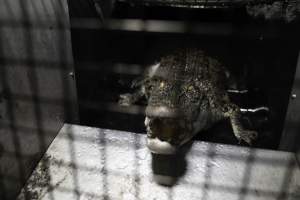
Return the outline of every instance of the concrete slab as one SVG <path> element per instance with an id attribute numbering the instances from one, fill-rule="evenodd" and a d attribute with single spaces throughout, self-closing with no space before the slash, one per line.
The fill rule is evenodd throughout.
<path id="1" fill-rule="evenodd" d="M 164 157 L 151 154 L 145 146 L 145 135 L 125 132 L 65 124 L 47 151 L 20 194 L 18 199 L 36 199 L 49 200 L 98 199 L 129 200 L 133 199 L 162 200 L 200 200 L 236 199 L 243 200 L 260 200 L 286 199 L 293 200 L 300 199 L 300 173 L 293 154 L 285 152 L 245 148 L 235 146 L 207 143 L 198 141 L 188 145 L 175 157 Z M 154 174 L 166 176 L 171 175 L 178 178 L 173 185 L 168 187 L 157 184 Z"/>

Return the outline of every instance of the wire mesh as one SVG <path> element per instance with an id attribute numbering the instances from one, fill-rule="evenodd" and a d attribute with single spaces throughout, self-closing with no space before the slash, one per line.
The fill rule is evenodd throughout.
<path id="1" fill-rule="evenodd" d="M 179 176 L 184 177 L 173 187 L 161 187 L 162 194 L 156 192 L 150 189 L 159 187 L 153 182 L 147 185 L 151 171 L 151 159 L 146 157 L 150 155 L 146 149 L 143 136 L 131 133 L 112 132 L 108 130 L 96 129 L 66 125 L 57 139 L 43 157 L 35 171 L 31 174 L 34 167 L 48 147 L 65 121 L 73 121 L 74 113 L 74 77 L 69 75 L 73 71 L 70 53 L 71 49 L 66 1 L 60 0 L 36 1 L 0 0 L 0 68 L 1 88 L 0 103 L 1 109 L 0 161 L 0 198 L 4 200 L 9 199 L 15 199 L 21 187 L 28 181 L 18 199 L 46 199 L 57 200 L 57 194 L 68 196 L 72 199 L 113 199 L 123 195 L 123 199 L 153 199 L 157 195 L 169 200 L 193 198 L 206 200 L 211 198 L 211 191 L 232 195 L 237 195 L 237 199 L 248 199 L 248 196 L 265 199 L 300 199 L 299 188 L 299 179 L 296 175 L 297 166 L 291 154 L 278 154 L 287 156 L 287 162 L 282 162 L 283 157 L 274 157 L 260 157 L 257 161 L 257 149 L 240 150 L 244 152 L 234 152 L 239 148 L 230 148 L 224 153 L 218 144 L 205 144 L 203 149 L 193 149 L 189 154 L 190 163 L 186 170 L 191 179 L 186 179 L 184 173 Z M 256 174 L 254 162 L 271 169 L 280 167 L 284 173 L 279 179 L 275 179 L 279 185 L 278 190 L 269 190 L 253 186 L 253 174 Z M 236 167 L 235 163 L 245 163 L 244 168 L 232 169 L 241 179 L 239 184 L 233 185 L 213 179 L 216 168 L 216 159 L 226 159 L 228 164 Z M 138 106 L 131 110 L 122 110 L 114 104 L 102 104 L 103 107 L 110 108 L 114 111 L 136 114 L 142 114 L 144 108 Z M 125 185 L 134 191 L 126 191 L 122 194 L 114 194 L 114 189 L 121 188 Z M 100 181 L 84 187 L 85 183 L 100 175 Z M 130 66 L 131 70 L 124 73 L 141 73 L 141 69 Z M 112 187 L 110 177 L 116 177 L 116 181 Z M 124 68 L 114 67 L 117 72 L 124 72 Z M 286 190 L 293 186 L 296 192 Z M 169 166 L 176 168 L 172 161 Z M 144 193 L 147 189 L 153 193 Z M 130 167 L 129 173 L 124 169 Z M 197 182 L 202 175 L 203 180 Z M 83 159 L 84 155 L 91 158 Z M 198 172 L 202 170 L 201 174 L 190 172 Z M 97 131 L 92 134 L 88 131 Z M 196 163 L 192 161 L 205 161 Z M 181 191 L 177 188 L 182 186 Z M 93 147 L 91 152 L 89 146 Z M 115 168 L 114 164 L 120 168 Z"/>

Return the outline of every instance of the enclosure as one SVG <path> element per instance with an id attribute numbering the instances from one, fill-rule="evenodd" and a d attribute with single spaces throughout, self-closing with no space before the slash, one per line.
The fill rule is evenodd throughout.
<path id="1" fill-rule="evenodd" d="M 300 186 L 299 167 L 296 159 L 299 145 L 299 78 L 300 74 L 299 25 L 300 6 L 298 1 L 282 1 L 222 0 L 172 1 L 146 0 L 142 1 L 124 0 L 108 1 L 86 0 L 66 1 L 0 0 L 0 194 L 0 199 L 198 199 L 216 199 L 225 197 L 229 199 L 298 199 Z M 161 57 L 179 48 L 196 48 L 202 50 L 222 63 L 230 73 L 228 92 L 230 99 L 244 110 L 243 125 L 258 132 L 258 137 L 251 146 L 245 143 L 239 143 L 234 136 L 229 122 L 225 120 L 196 135 L 189 145 L 185 146 L 179 155 L 168 157 L 150 154 L 145 145 L 146 129 L 144 124 L 147 102 L 144 98 L 136 104 L 128 107 L 121 106 L 118 102 L 121 94 L 135 91 L 131 86 L 134 81 L 142 76 L 148 67 L 159 61 Z M 158 186 L 153 175 L 176 176 L 176 181 L 172 187 Z"/>

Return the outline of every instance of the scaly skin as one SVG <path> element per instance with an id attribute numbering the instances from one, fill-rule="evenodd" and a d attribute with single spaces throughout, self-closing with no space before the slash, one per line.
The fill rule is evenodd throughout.
<path id="1" fill-rule="evenodd" d="M 146 117 L 145 123 L 147 130 L 147 134 L 149 138 L 158 138 L 163 141 L 166 141 L 175 146 L 179 146 L 190 140 L 197 133 L 210 127 L 220 120 L 229 119 L 235 136 L 239 141 L 243 140 L 249 144 L 258 136 L 255 131 L 246 130 L 240 121 L 241 115 L 239 107 L 231 102 L 226 91 L 226 81 L 225 68 L 217 60 L 206 55 L 203 51 L 196 49 L 183 49 L 161 58 L 160 62 L 148 70 L 143 80 L 134 85 L 139 88 L 136 93 L 130 94 L 120 95 L 120 104 L 128 106 L 138 101 L 140 97 L 145 96 L 147 100 Z"/>

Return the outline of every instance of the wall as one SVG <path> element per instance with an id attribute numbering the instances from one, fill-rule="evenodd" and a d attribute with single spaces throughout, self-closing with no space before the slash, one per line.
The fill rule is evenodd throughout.
<path id="1" fill-rule="evenodd" d="M 71 41 L 69 27 L 69 20 L 67 4 L 67 0 L 0 0 L 0 118 L 0 199 L 14 199 L 38 161 L 58 132 L 65 121 L 72 122 L 77 121 L 77 115 L 76 94 L 74 77 L 72 73 L 73 67 L 73 60 L 71 50 Z"/>

